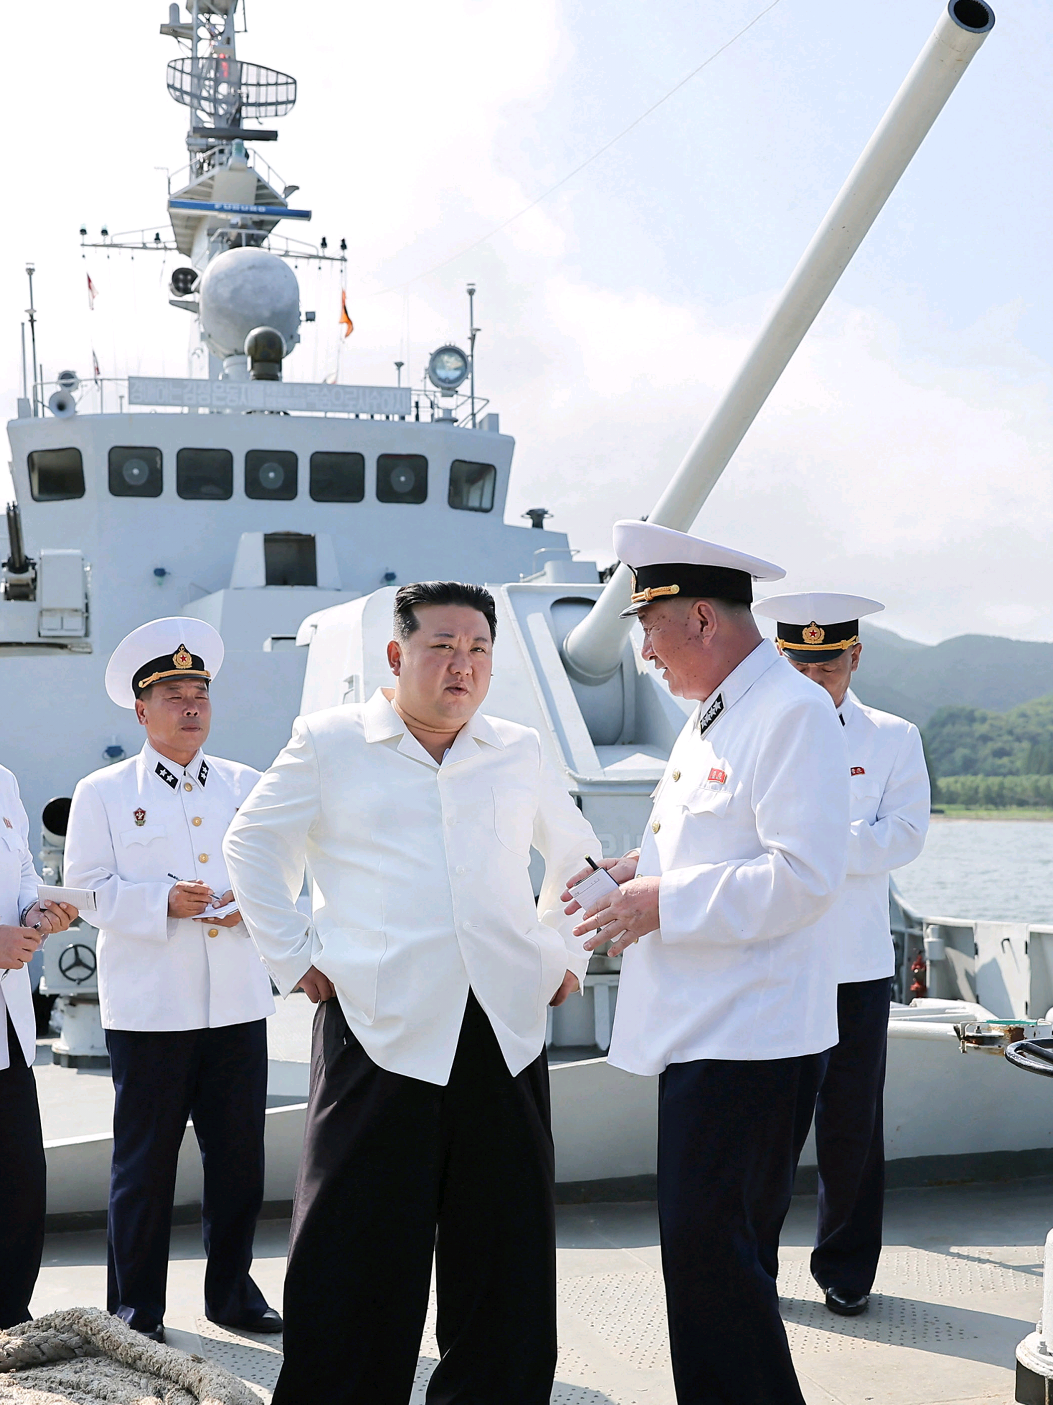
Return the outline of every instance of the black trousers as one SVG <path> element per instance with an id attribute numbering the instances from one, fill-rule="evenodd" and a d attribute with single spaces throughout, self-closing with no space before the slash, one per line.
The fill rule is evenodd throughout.
<path id="1" fill-rule="evenodd" d="M 335 997 L 320 1007 L 315 1017 L 310 1098 L 285 1285 L 285 1361 L 272 1401 L 277 1405 L 403 1405 L 410 1398 L 427 1308 L 433 1257 L 436 1269 L 440 1360 L 428 1388 L 428 1405 L 548 1405 L 556 1361 L 554 1167 L 545 1051 L 516 1078 L 509 1073 L 485 1013 L 470 993 L 449 1083 L 443 1087 L 383 1070 L 371 1061 L 350 1031 Z"/>
<path id="2" fill-rule="evenodd" d="M 264 1169 L 263 1146 L 267 1072 L 266 1023 L 264 1019 L 220 1028 L 161 1032 L 107 1030 L 106 1035 L 116 1096 L 108 1224 L 108 1309 L 141 1331 L 154 1330 L 164 1317 L 172 1210 L 178 1155 L 188 1118 L 192 1116 L 204 1170 L 202 1222 L 207 1261 L 204 1288 L 206 1314 L 212 1321 L 233 1323 L 266 1311 L 267 1303 L 249 1274 L 255 1225 L 262 1204 Z"/>
<path id="3" fill-rule="evenodd" d="M 0 1330 L 30 1319 L 29 1305 L 41 1263 L 44 1239 L 46 1204 L 46 1167 L 35 1079 L 31 1067 L 27 1066 L 10 1015 L 6 1016 L 10 1066 L 0 1072 Z"/>
<path id="4" fill-rule="evenodd" d="M 669 1065 L 660 1077 L 658 1175 L 658 1202 L 674 1381 L 678 1405 L 804 1405 L 779 1311 L 777 1286 L 779 1234 L 793 1194 L 795 1110 L 801 1078 L 809 1078 L 810 1057 L 765 1061 L 702 1060 Z"/>
<path id="5" fill-rule="evenodd" d="M 891 978 L 840 985 L 838 989 L 838 1044 L 814 1061 L 814 1086 L 803 1084 L 798 1111 L 797 1156 L 803 1147 L 814 1113 L 819 1181 L 817 1238 L 811 1260 L 811 1272 L 820 1286 L 855 1296 L 870 1293 L 881 1252 L 884 1182 L 883 1100 Z"/>

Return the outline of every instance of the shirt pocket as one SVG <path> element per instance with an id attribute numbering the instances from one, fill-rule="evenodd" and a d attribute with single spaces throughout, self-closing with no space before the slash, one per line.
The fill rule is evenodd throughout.
<path id="1" fill-rule="evenodd" d="M 167 837 L 167 826 L 151 824 L 119 832 L 119 837 L 123 846 L 129 847 L 135 844 L 148 845 L 155 839 Z"/>
<path id="2" fill-rule="evenodd" d="M 884 789 L 879 778 L 865 774 L 859 775 L 852 775 L 850 779 L 850 816 L 852 820 L 865 819 L 872 821 L 875 817 Z"/>
<path id="3" fill-rule="evenodd" d="M 494 816 L 494 831 L 502 846 L 519 856 L 528 856 L 532 842 L 536 800 L 535 793 L 522 787 L 507 786 L 492 788 Z"/>

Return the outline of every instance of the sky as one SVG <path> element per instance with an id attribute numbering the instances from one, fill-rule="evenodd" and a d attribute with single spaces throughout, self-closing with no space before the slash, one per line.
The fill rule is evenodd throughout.
<path id="1" fill-rule="evenodd" d="M 275 143 L 257 148 L 315 216 L 290 236 L 348 242 L 347 296 L 356 331 L 341 343 L 337 267 L 300 264 L 302 306 L 318 313 L 286 367 L 287 378 L 390 385 L 402 359 L 416 384 L 434 347 L 467 338 L 466 282 L 476 282 L 477 386 L 517 443 L 506 519 L 543 504 L 583 557 L 611 561 L 611 522 L 648 512 L 725 388 L 823 215 L 930 33 L 941 9 L 933 0 L 783 0 L 611 148 L 520 217 L 506 222 L 607 143 L 762 12 L 770 0 L 537 1 L 528 7 L 487 0 L 405 1 L 398 6 L 249 0 L 238 56 L 294 74 L 300 94 Z M 1053 29 L 1041 0 L 994 0 L 998 21 L 697 519 L 693 531 L 784 565 L 787 590 L 827 589 L 874 596 L 888 605 L 881 624 L 926 643 L 969 632 L 1053 640 L 1053 593 L 1047 543 L 1053 534 L 1053 276 L 1049 254 Z M 0 235 L 0 412 L 11 418 L 21 383 L 19 328 L 27 302 L 24 263 L 34 261 L 39 355 L 48 378 L 65 366 L 89 376 L 93 349 L 105 376 L 191 373 L 195 320 L 168 305 L 168 276 L 183 257 L 81 250 L 77 230 L 165 228 L 166 177 L 185 162 L 186 113 L 164 91 L 164 65 L 181 51 L 158 31 L 168 5 L 140 0 L 133 7 L 64 7 L 42 32 L 39 7 L 18 7 L 4 23 L 13 63 L 4 90 L 8 203 Z M 99 291 L 89 311 L 86 273 Z"/>

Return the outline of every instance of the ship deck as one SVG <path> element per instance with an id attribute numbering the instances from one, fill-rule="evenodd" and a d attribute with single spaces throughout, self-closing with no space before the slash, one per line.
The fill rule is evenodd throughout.
<path id="1" fill-rule="evenodd" d="M 858 1319 L 837 1318 L 827 1312 L 806 1268 L 815 1214 L 815 1197 L 796 1196 L 784 1231 L 780 1284 L 783 1316 L 808 1405 L 855 1405 L 876 1400 L 888 1405 L 983 1405 L 1013 1401 L 1014 1347 L 1033 1328 L 1040 1311 L 1042 1246 L 1053 1219 L 1053 1180 L 1046 1178 L 993 1185 L 972 1184 L 890 1192 L 887 1203 L 886 1246 L 869 1312 Z M 663 1304 L 656 1208 L 650 1203 L 564 1205 L 558 1209 L 560 1353 L 552 1405 L 674 1405 Z M 225 1364 L 267 1401 L 280 1365 L 280 1338 L 254 1337 L 217 1328 L 202 1317 L 203 1254 L 197 1226 L 180 1226 L 173 1230 L 167 1320 L 170 1343 Z M 75 1305 L 103 1305 L 105 1298 L 106 1237 L 102 1230 L 49 1235 L 33 1314 Z M 288 1221 L 268 1220 L 258 1226 L 254 1275 L 273 1305 L 281 1307 Z M 437 1354 L 430 1316 L 411 1405 L 422 1405 L 426 1383 Z"/>

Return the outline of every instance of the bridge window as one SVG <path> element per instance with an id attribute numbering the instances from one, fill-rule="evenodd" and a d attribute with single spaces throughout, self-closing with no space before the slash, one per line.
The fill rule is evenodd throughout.
<path id="1" fill-rule="evenodd" d="M 497 471 L 493 465 L 460 460 L 454 460 L 451 466 L 448 496 L 449 506 L 457 509 L 484 512 L 489 512 L 493 509 Z"/>
<path id="2" fill-rule="evenodd" d="M 41 450 L 30 452 L 28 456 L 29 477 L 32 496 L 35 501 L 46 502 L 82 498 L 86 492 L 81 452 L 75 448 L 53 450 Z"/>
<path id="3" fill-rule="evenodd" d="M 422 455 L 380 454 L 377 461 L 377 497 L 380 502 L 421 504 L 427 499 L 428 460 Z"/>
<path id="4" fill-rule="evenodd" d="M 195 448 L 184 448 L 177 452 L 177 493 L 180 498 L 192 500 L 226 500 L 232 498 L 233 486 L 233 459 L 230 451 L 219 449 Z"/>
<path id="5" fill-rule="evenodd" d="M 362 502 L 365 494 L 365 461 L 362 453 L 346 452 L 314 452 L 310 460 L 310 495 L 313 500 L 321 502 Z"/>
<path id="6" fill-rule="evenodd" d="M 157 497 L 161 495 L 163 483 L 161 451 L 157 448 L 116 446 L 109 449 L 108 462 L 109 490 L 112 496 Z"/>
<path id="7" fill-rule="evenodd" d="M 264 534 L 265 580 L 266 586 L 317 586 L 316 542 L 314 535 L 294 532 Z"/>
<path id="8" fill-rule="evenodd" d="M 271 451 L 256 450 L 245 453 L 245 492 L 247 497 L 255 499 L 292 500 L 297 496 L 297 455 L 289 451 Z"/>

